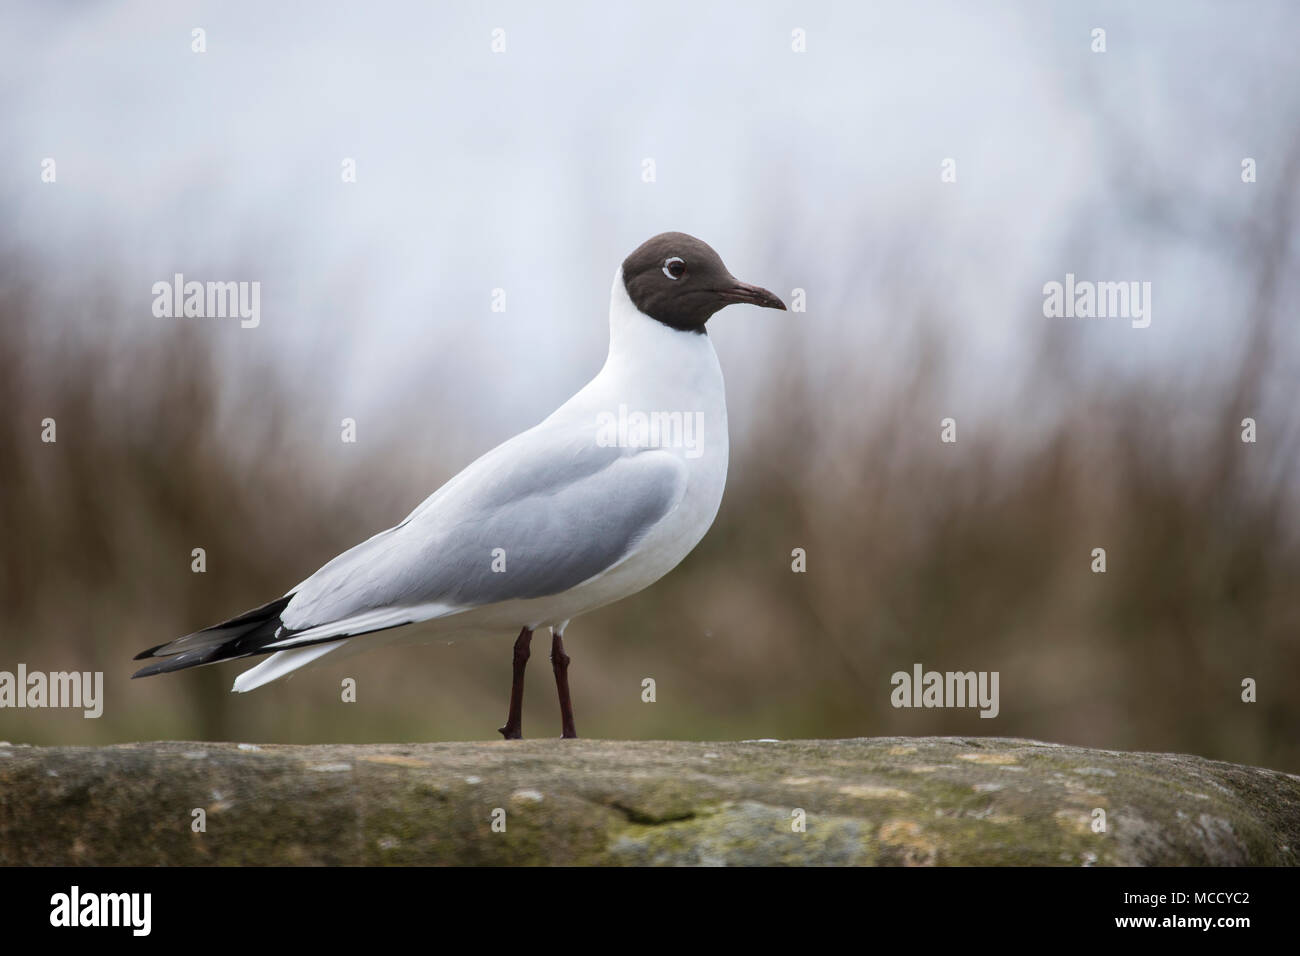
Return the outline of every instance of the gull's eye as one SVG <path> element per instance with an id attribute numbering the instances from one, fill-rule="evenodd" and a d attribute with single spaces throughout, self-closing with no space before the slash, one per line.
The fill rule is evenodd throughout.
<path id="1" fill-rule="evenodd" d="M 669 278 L 675 280 L 679 279 L 686 272 L 686 264 L 682 258 L 674 256 L 665 260 L 662 269 L 663 273 Z"/>

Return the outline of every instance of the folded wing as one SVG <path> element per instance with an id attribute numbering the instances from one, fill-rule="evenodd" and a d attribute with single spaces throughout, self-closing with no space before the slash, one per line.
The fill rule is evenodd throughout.
<path id="1" fill-rule="evenodd" d="M 620 563 L 643 537 L 681 501 L 686 481 L 684 464 L 669 452 L 595 446 L 588 432 L 543 426 L 521 435 L 485 455 L 424 502 L 405 521 L 341 554 L 296 588 L 280 616 L 286 631 L 267 650 L 442 616 L 505 600 L 537 598 L 569 590 Z"/>

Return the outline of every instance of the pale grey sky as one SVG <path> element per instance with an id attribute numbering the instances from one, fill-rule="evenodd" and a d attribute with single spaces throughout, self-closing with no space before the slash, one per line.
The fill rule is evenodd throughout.
<path id="1" fill-rule="evenodd" d="M 209 322 L 213 346 L 229 359 L 266 355 L 324 416 L 401 417 L 426 410 L 446 420 L 450 440 L 480 449 L 537 420 L 594 373 L 604 355 L 609 284 L 620 260 L 650 234 L 680 228 L 712 243 L 736 274 L 783 294 L 807 288 L 807 314 L 725 312 L 711 324 L 735 406 L 771 380 L 773 361 L 861 360 L 884 380 L 906 359 L 916 309 L 924 309 L 963 358 L 950 383 L 955 405 L 1005 398 L 1042 334 L 1041 285 L 1072 271 L 1154 283 L 1154 323 L 1144 331 L 1102 322 L 1080 337 L 1080 357 L 1099 373 L 1157 375 L 1216 365 L 1237 340 L 1242 318 L 1241 262 L 1141 226 L 1143 185 L 1154 182 L 1176 194 L 1244 217 L 1263 188 L 1240 183 L 1240 157 L 1258 157 L 1261 180 L 1278 170 L 1300 107 L 1293 66 L 1300 8 L 1288 4 L 760 3 L 250 3 L 7 4 L 0 39 L 0 200 L 8 221 L 1 239 L 64 280 L 112 277 L 135 299 L 106 312 L 88 302 L 78 336 L 155 334 L 160 322 Z M 189 278 L 260 280 L 262 325 L 153 317 L 150 286 L 181 271 Z M 43 157 L 57 159 L 57 185 L 38 181 Z M 342 158 L 357 159 L 358 183 L 340 183 Z M 206 29 L 207 53 L 191 53 L 191 28 Z M 956 158 L 958 182 L 940 183 L 943 158 Z M 1090 30 L 1107 29 L 1107 53 L 1092 53 Z M 495 287 L 507 289 L 507 313 L 489 311 Z M 807 30 L 807 52 L 791 51 L 792 29 Z M 656 161 L 657 182 L 641 182 L 645 157 Z M 506 52 L 491 52 L 493 28 L 505 30 Z M 846 402 L 827 385 L 827 407 Z"/>

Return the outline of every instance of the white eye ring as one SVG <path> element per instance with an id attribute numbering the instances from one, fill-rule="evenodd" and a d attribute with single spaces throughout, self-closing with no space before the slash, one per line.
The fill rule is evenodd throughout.
<path id="1" fill-rule="evenodd" d="M 673 275 L 670 271 L 670 265 L 674 263 L 680 263 L 685 266 L 684 260 L 676 255 L 665 260 L 662 269 L 663 273 L 669 278 L 675 281 L 681 277 L 677 275 Z"/>

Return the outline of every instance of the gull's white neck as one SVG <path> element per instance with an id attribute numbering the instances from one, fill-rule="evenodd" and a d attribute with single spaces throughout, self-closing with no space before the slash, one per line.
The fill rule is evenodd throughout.
<path id="1" fill-rule="evenodd" d="M 701 412 L 707 417 L 713 437 L 725 447 L 726 425 L 725 392 L 721 368 L 708 335 L 674 330 L 638 310 L 627 295 L 620 268 L 616 274 L 611 293 L 610 318 L 610 342 L 608 356 L 598 375 L 551 416 L 594 420 L 592 409 L 615 412 L 622 405 L 645 412 Z"/>
<path id="2" fill-rule="evenodd" d="M 674 329 L 641 312 L 634 304 L 627 293 L 620 267 L 616 273 L 611 291 L 610 312 L 610 342 L 607 360 L 601 375 L 613 374 L 622 377 L 651 377 L 668 386 L 709 390 L 715 383 L 720 395 L 722 383 L 721 370 L 709 335 Z"/>

